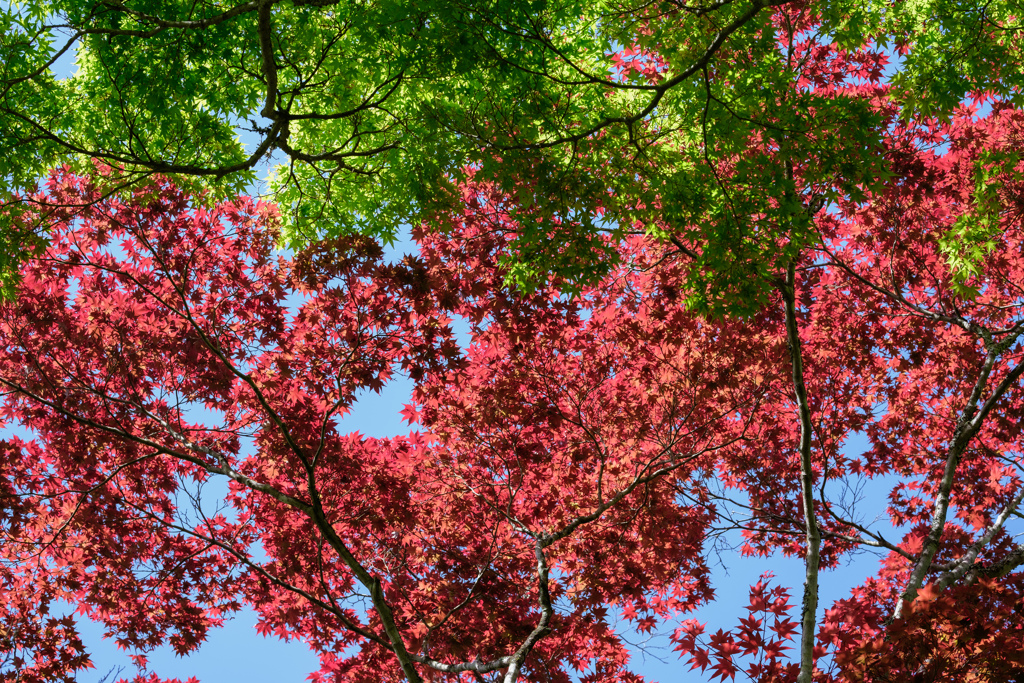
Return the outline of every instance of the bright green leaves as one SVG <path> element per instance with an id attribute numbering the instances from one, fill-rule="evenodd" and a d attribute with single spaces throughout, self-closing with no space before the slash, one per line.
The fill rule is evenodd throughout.
<path id="1" fill-rule="evenodd" d="M 25 203 L 12 202 L 0 207 L 0 218 L 8 228 L 0 230 L 0 302 L 12 299 L 16 292 L 20 279 L 19 274 L 22 263 L 31 256 L 38 253 L 45 245 L 45 240 L 41 237 L 37 228 L 29 216 L 29 208 Z"/>
<path id="2" fill-rule="evenodd" d="M 45 122 L 62 118 L 60 90 L 61 86 L 45 67 L 60 40 L 36 13 L 5 6 L 0 9 L 0 102 L 14 98 L 27 110 L 34 112 L 34 117 Z M 35 145 L 16 148 L 19 141 L 33 137 L 36 132 L 33 118 L 14 115 L 5 108 L 0 108 L 0 186 L 33 187 L 52 163 L 57 149 L 43 141 Z"/>
<path id="3" fill-rule="evenodd" d="M 404 3 L 391 0 L 369 3 L 271 2 L 264 29 L 257 16 L 259 3 L 194 5 L 177 0 L 134 0 L 128 5 L 35 0 L 22 14 L 70 26 L 81 33 L 76 76 L 58 84 L 46 73 L 9 90 L 0 105 L 5 118 L 0 157 L 12 160 L 1 190 L 25 192 L 48 166 L 64 163 L 83 168 L 93 156 L 119 169 L 125 181 L 154 172 L 177 175 L 191 190 L 209 189 L 211 199 L 240 191 L 254 180 L 258 165 L 276 151 L 281 162 L 270 187 L 284 212 L 284 235 L 293 245 L 353 231 L 391 240 L 401 223 L 418 222 L 452 201 L 451 190 L 470 170 L 518 198 L 531 220 L 509 265 L 513 279 L 526 288 L 552 274 L 571 282 L 592 280 L 608 269 L 606 240 L 653 216 L 660 191 L 680 179 L 678 158 L 693 166 L 693 144 L 722 159 L 741 150 L 777 92 L 791 80 L 778 50 L 772 9 L 759 2 L 735 2 L 694 12 L 575 0 Z M 616 71 L 613 54 L 624 46 L 641 53 L 637 68 Z M 44 63 L 51 48 L 43 39 L 28 42 L 31 64 Z M 25 108 L 27 89 L 43 100 Z M 712 215 L 698 207 L 689 216 Z"/>
<path id="4" fill-rule="evenodd" d="M 610 243 L 643 226 L 694 245 L 700 254 L 691 291 L 695 307 L 747 312 L 761 302 L 772 272 L 813 236 L 810 213 L 835 201 L 862 201 L 889 176 L 879 147 L 888 125 L 877 111 L 887 45 L 901 49 L 892 81 L 908 115 L 949 112 L 971 92 L 1014 98 L 1024 77 L 1007 65 L 1018 63 L 1020 7 L 1008 0 L 971 7 L 947 0 L 875 1 L 832 0 L 804 5 L 747 0 L 687 6 L 585 0 L 343 1 L 278 0 L 226 2 L 35 0 L 0 13 L 0 193 L 25 195 L 51 166 L 67 164 L 85 171 L 94 157 L 114 167 L 125 184 L 158 172 L 213 200 L 248 189 L 271 162 L 278 163 L 269 187 L 282 208 L 284 238 L 293 246 L 354 232 L 389 241 L 403 224 L 427 222 L 460 201 L 456 187 L 471 176 L 516 199 L 519 230 L 505 259 L 511 281 L 528 290 L 554 275 L 572 288 L 605 274 L 615 258 Z M 59 81 L 45 68 L 66 30 L 79 33 L 76 75 Z"/>
<path id="5" fill-rule="evenodd" d="M 982 147 L 958 165 L 965 176 L 965 186 L 973 185 L 973 191 L 965 199 L 963 210 L 957 217 L 951 229 L 939 239 L 939 247 L 953 273 L 952 285 L 958 295 L 973 298 L 980 292 L 973 284 L 981 273 L 981 267 L 999 243 L 1008 220 L 1013 220 L 1014 197 L 1007 197 L 1007 188 L 1017 186 L 1024 180 L 1024 159 L 1019 148 L 1011 146 Z M 995 144 L 1011 142 L 997 139 Z"/>
<path id="6" fill-rule="evenodd" d="M 902 64 L 892 80 L 907 117 L 928 116 L 946 117 L 971 93 L 989 93 L 1003 99 L 1019 100 L 1024 82 L 1024 74 L 1019 67 L 1022 57 L 1024 4 L 1016 0 L 999 0 L 983 3 L 949 0 L 911 0 L 894 4 L 890 11 L 890 20 L 883 25 L 881 35 L 895 43 L 900 48 Z"/>
<path id="7" fill-rule="evenodd" d="M 59 35 L 47 28 L 44 18 L 38 11 L 5 5 L 0 8 L 0 103 L 15 97 L 26 111 L 31 111 L 38 120 L 60 122 L 68 117 L 62 106 L 60 94 L 66 88 L 44 67 L 63 46 Z M 45 138 L 30 146 L 18 144 L 25 138 L 38 138 L 36 121 L 24 116 L 16 116 L 0 105 L 0 188 L 33 189 L 54 162 L 61 150 Z M 21 263 L 41 246 L 42 242 L 31 220 L 29 207 L 22 201 L 3 201 L 5 192 L 0 197 L 0 301 L 13 296 L 18 280 L 17 274 Z"/>

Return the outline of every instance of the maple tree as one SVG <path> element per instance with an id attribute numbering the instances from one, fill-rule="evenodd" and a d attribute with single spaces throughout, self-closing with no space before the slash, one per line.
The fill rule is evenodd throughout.
<path id="1" fill-rule="evenodd" d="M 667 628 L 684 661 L 714 677 L 764 681 L 1007 680 L 1022 673 L 1020 548 L 1012 533 L 1024 492 L 1020 476 L 1022 114 L 1014 107 L 1019 75 L 987 67 L 1019 49 L 1011 2 L 964 9 L 947 3 L 742 5 L 617 8 L 595 25 L 587 7 L 545 5 L 546 26 L 518 4 L 453 9 L 478 18 L 415 15 L 433 39 L 408 38 L 410 9 L 376 5 L 338 29 L 335 5 L 263 3 L 191 10 L 172 20 L 123 4 L 35 9 L 33 32 L 58 13 L 82 32 L 81 75 L 58 85 L 46 71 L 46 40 L 3 44 L 33 54 L 32 76 L 7 78 L 1 134 L 17 137 L 25 102 L 89 143 L 37 193 L 18 183 L 66 154 L 52 128 L 2 176 L 23 192 L 2 209 L 23 236 L 43 220 L 52 225 L 50 244 L 24 262 L 18 299 L 0 307 L 1 418 L 24 432 L 4 442 L 0 466 L 0 675 L 15 681 L 70 680 L 89 663 L 70 617 L 49 612 L 68 602 L 136 654 L 139 681 L 157 682 L 144 653 L 163 642 L 186 654 L 243 604 L 257 611 L 261 633 L 302 639 L 322 656 L 313 680 L 637 681 L 624 636 Z M 687 614 L 714 597 L 706 560 L 710 538 L 741 533 L 745 552 L 803 557 L 803 588 L 764 576 L 736 628 L 710 634 Z M 339 422 L 361 390 L 379 390 L 400 371 L 415 380 L 409 436 L 375 440 L 343 432 Z M 275 144 L 295 162 L 278 195 L 284 207 L 225 196 Z M 886 553 L 876 575 L 825 611 L 816 596 L 829 571 L 865 547 Z M 183 49 L 196 71 L 170 89 L 152 88 L 124 57 L 143 47 L 156 56 Z M 497 33 L 509 40 L 455 75 L 429 71 L 468 24 L 467 41 L 481 47 Z M 891 530 L 867 523 L 851 491 L 860 480 L 890 488 Z M 368 234 L 387 238 L 404 218 L 416 218 L 419 254 L 390 265 Z M 271 123 L 256 154 L 243 158 L 230 141 L 231 124 L 262 107 Z M 251 77 L 212 85 L 207 44 L 229 45 Z M 338 45 L 411 69 L 409 78 L 371 67 L 340 79 Z M 80 92 L 102 92 L 126 103 L 121 115 L 63 107 Z M 143 90 L 166 111 L 166 98 L 189 102 L 165 120 L 132 97 Z M 469 321 L 472 344 L 460 349 L 449 327 L 454 315 Z M 524 42 L 529 63 L 486 71 Z M 381 124 L 415 100 L 430 114 Z M 288 259 L 273 250 L 282 233 L 304 248 Z M 228 178 L 224 187 L 188 181 L 190 172 Z M 855 433 L 871 441 L 865 454 L 843 449 Z M 299 143 L 336 149 L 311 162 Z M 298 44 L 320 50 L 283 59 Z"/>
<path id="2" fill-rule="evenodd" d="M 261 633 L 300 638 L 322 655 L 315 681 L 448 680 L 637 681 L 623 636 L 668 627 L 684 661 L 723 680 L 742 672 L 754 680 L 1008 680 L 1022 670 L 1021 549 L 1011 528 L 1024 494 L 1020 473 L 1022 285 L 1021 146 L 1024 115 L 1007 105 L 960 111 L 949 125 L 904 123 L 877 85 L 873 105 L 893 121 L 885 152 L 900 182 L 812 214 L 820 242 L 793 251 L 767 305 L 748 317 L 705 317 L 688 306 L 683 285 L 703 246 L 685 234 L 668 243 L 639 234 L 617 242 L 618 263 L 602 281 L 566 297 L 556 279 L 528 294 L 508 286 L 503 259 L 528 208 L 486 179 L 464 182 L 461 208 L 442 217 L 449 232 L 417 231 L 420 254 L 389 265 L 372 239 L 349 237 L 285 257 L 273 253 L 277 209 L 245 198 L 208 206 L 160 177 L 126 196 L 102 197 L 102 165 L 92 177 L 58 170 L 35 202 L 60 216 L 47 251 L 24 265 L 20 296 L 0 309 L 2 418 L 27 432 L 7 440 L 0 460 L 3 544 L 2 675 L 11 680 L 69 680 L 88 662 L 70 619 L 47 614 L 54 601 L 67 601 L 137 655 L 138 680 L 160 680 L 146 669 L 145 651 L 163 642 L 187 653 L 244 603 L 257 611 Z M 714 597 L 705 558 L 708 538 L 728 528 L 744 534 L 746 552 L 803 556 L 808 576 L 802 591 L 767 578 L 750 589 L 749 611 L 736 629 L 708 634 L 686 614 Z M 405 417 L 419 426 L 406 437 L 375 439 L 340 432 L 338 422 L 361 389 L 379 389 L 403 368 L 417 384 Z M 817 585 L 853 551 L 867 546 L 886 552 L 878 573 L 818 617 Z M 956 274 L 946 257 L 948 235 L 981 212 L 996 225 L 974 271 Z M 891 531 L 867 524 L 845 492 L 860 478 L 890 484 Z M 469 322 L 472 343 L 461 350 L 449 327 L 456 314 Z M 854 433 L 866 434 L 872 446 L 858 455 L 842 446 Z"/>
<path id="3" fill-rule="evenodd" d="M 461 292 L 438 290 L 435 271 L 458 265 L 435 248 L 426 262 L 381 265 L 377 245 L 362 238 L 304 253 L 291 262 L 271 257 L 273 209 L 244 200 L 206 210 L 163 181 L 125 200 L 107 199 L 59 223 L 47 253 L 27 265 L 19 298 L 5 307 L 3 317 L 5 395 L 4 413 L 35 436 L 8 441 L 5 499 L 19 503 L 4 527 L 3 554 L 17 595 L 37 584 L 106 626 L 122 645 L 143 651 L 163 641 L 186 653 L 244 601 L 258 610 L 262 632 L 301 637 L 322 653 L 322 679 L 419 681 L 426 675 L 470 673 L 565 681 L 564 662 L 622 676 L 626 654 L 606 616 L 611 596 L 633 595 L 640 606 L 655 592 L 666 610 L 697 604 L 708 591 L 700 550 L 706 513 L 674 504 L 672 491 L 652 486 L 660 477 L 693 469 L 702 456 L 730 441 L 729 428 L 711 429 L 746 398 L 724 380 L 728 367 L 694 348 L 630 372 L 691 389 L 692 396 L 666 395 L 657 414 L 649 402 L 637 407 L 637 422 L 617 422 L 598 411 L 636 384 L 618 385 L 617 352 L 608 353 L 574 391 L 582 413 L 561 418 L 556 405 L 533 405 L 533 428 L 504 409 L 513 397 L 485 384 L 460 397 L 444 387 L 474 368 L 474 352 L 460 360 L 443 311 L 463 302 Z M 344 413 L 358 388 L 380 388 L 399 364 L 421 382 L 424 416 L 444 402 L 450 423 L 423 417 L 434 425 L 433 433 L 381 441 L 337 433 L 334 418 Z M 50 182 L 53 205 L 69 206 L 97 191 L 91 180 L 62 171 Z M 11 676 L 31 681 L 55 677 L 41 654 L 13 653 Z M 509 299 L 508 312 L 535 325 L 550 301 L 539 294 L 527 302 Z M 231 480 L 219 506 L 213 507 L 202 490 L 215 475 Z M 514 325 L 483 354 L 498 363 L 518 333 Z M 590 343 L 585 330 L 561 341 L 568 358 Z M 485 245 L 476 258 L 490 260 L 488 287 L 501 287 L 502 277 Z M 464 432 L 478 410 L 490 411 L 489 431 Z M 694 366 L 682 379 L 666 377 L 666 361 Z M 478 315 L 499 315 L 499 297 L 486 296 Z M 542 392 L 545 365 L 566 359 L 538 358 L 534 372 Z M 508 453 L 505 461 L 480 449 L 479 438 Z M 675 519 L 679 533 L 661 537 L 663 519 Z M 548 333 L 566 332 L 554 308 Z M 603 388 L 609 400 L 594 402 L 585 393 Z M 288 312 L 289 295 L 303 299 L 294 315 Z M 66 658 L 66 678 L 83 661 Z M 551 461 L 547 449 L 561 447 L 565 456 Z"/>

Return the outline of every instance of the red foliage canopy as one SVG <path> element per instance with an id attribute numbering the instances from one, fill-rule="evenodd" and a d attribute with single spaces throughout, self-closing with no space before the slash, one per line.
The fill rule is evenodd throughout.
<path id="1" fill-rule="evenodd" d="M 809 622 L 792 620 L 788 588 L 758 583 L 738 629 L 707 635 L 685 613 L 713 597 L 705 556 L 707 536 L 725 524 L 745 534 L 747 552 L 806 555 L 809 576 L 867 545 L 888 553 L 877 575 L 809 624 L 817 680 L 1006 680 L 1024 669 L 1020 566 L 1024 553 L 1007 528 L 1024 497 L 1020 432 L 1024 272 L 1020 149 L 1024 114 L 1003 108 L 981 119 L 966 111 L 947 132 L 949 149 L 933 152 L 918 130 L 897 131 L 888 153 L 901 180 L 880 194 L 817 211 L 820 244 L 802 250 L 778 281 L 774 304 L 746 319 L 705 319 L 686 309 L 677 287 L 698 243 L 664 244 L 638 235 L 619 243 L 621 263 L 606 279 L 570 300 L 553 284 L 529 295 L 508 291 L 499 261 L 516 226 L 503 208 L 511 199 L 482 184 L 465 186 L 465 211 L 449 217 L 450 234 L 419 234 L 420 254 L 388 265 L 376 244 L 355 237 L 287 258 L 273 253 L 275 209 L 246 199 L 207 208 L 162 179 L 128 197 L 102 197 L 89 179 L 58 171 L 41 197 L 58 218 L 49 251 L 26 265 L 21 295 L 0 309 L 2 419 L 25 430 L 0 450 L 0 647 L 2 680 L 70 680 L 88 661 L 70 620 L 46 616 L 54 600 L 70 601 L 130 650 L 143 652 L 166 641 L 185 654 L 243 603 L 257 610 L 261 632 L 303 639 L 322 656 L 314 681 L 531 680 L 637 681 L 621 633 L 672 624 L 675 644 L 692 665 L 725 680 L 742 671 L 757 681 L 795 680 L 798 669 L 785 652 Z M 361 389 L 378 390 L 402 369 L 416 380 L 414 401 L 403 413 L 424 430 L 386 440 L 341 433 L 338 423 Z M 940 238 L 977 207 L 979 168 L 997 179 L 998 231 L 979 269 L 964 284 L 950 272 Z M 896 530 L 886 534 L 863 522 L 843 494 L 859 477 L 892 485 L 890 512 Z M 460 350 L 449 325 L 456 314 L 470 322 L 472 343 Z M 867 453 L 848 453 L 842 446 L 856 432 L 871 438 Z M 729 496 L 748 509 L 742 520 L 730 516 Z"/>

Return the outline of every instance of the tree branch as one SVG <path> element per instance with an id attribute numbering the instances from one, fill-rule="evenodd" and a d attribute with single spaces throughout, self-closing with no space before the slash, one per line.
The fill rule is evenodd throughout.
<path id="1" fill-rule="evenodd" d="M 788 265 L 784 283 L 780 288 L 784 301 L 787 338 L 791 361 L 794 394 L 800 421 L 800 481 L 805 523 L 805 579 L 801 622 L 800 669 L 797 683 L 811 683 L 814 669 L 814 646 L 816 627 L 816 614 L 818 599 L 818 577 L 821 536 L 815 516 L 814 505 L 814 476 L 811 457 L 812 424 L 804 376 L 800 337 L 795 306 L 795 264 L 792 260 Z"/>

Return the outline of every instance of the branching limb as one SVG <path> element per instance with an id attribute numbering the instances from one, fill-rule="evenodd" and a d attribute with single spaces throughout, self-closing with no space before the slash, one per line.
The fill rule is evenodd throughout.
<path id="1" fill-rule="evenodd" d="M 605 118 L 572 135 L 558 137 L 545 142 L 508 145 L 493 145 L 494 149 L 501 151 L 546 149 L 569 143 L 582 141 L 610 126 L 619 124 L 631 127 L 651 114 L 669 91 L 704 69 L 730 36 L 754 18 L 763 9 L 787 4 L 790 0 L 755 0 L 748 9 L 717 33 L 700 56 L 688 67 L 673 77 L 652 88 L 654 94 L 645 107 L 633 115 Z"/>
<path id="2" fill-rule="evenodd" d="M 987 343 L 987 353 L 971 394 L 955 428 L 947 454 L 943 475 L 939 483 L 931 525 L 920 554 L 914 566 L 909 579 L 892 615 L 892 620 L 900 618 L 904 605 L 913 601 L 922 585 L 937 552 L 944 529 L 957 467 L 970 442 L 980 430 L 986 416 L 1009 388 L 1017 383 L 1024 371 L 1024 363 L 1018 364 L 996 387 L 983 403 L 981 399 L 998 356 L 1012 345 L 1018 335 L 1011 335 L 995 344 Z"/>
<path id="3" fill-rule="evenodd" d="M 511 657 L 503 683 L 516 683 L 525 659 L 538 641 L 550 632 L 549 624 L 553 615 L 553 611 L 549 589 L 549 570 L 544 549 L 554 540 L 538 539 L 535 544 L 535 548 L 538 594 L 538 599 L 541 615 L 537 625 L 520 647 Z"/>
<path id="4" fill-rule="evenodd" d="M 999 531 L 1004 527 L 1005 523 L 1024 500 L 1024 486 L 1021 486 L 1017 493 L 1007 504 L 985 532 L 950 569 L 943 574 L 936 583 L 937 589 L 942 590 L 963 577 L 974 568 L 978 555 L 992 540 Z"/>

